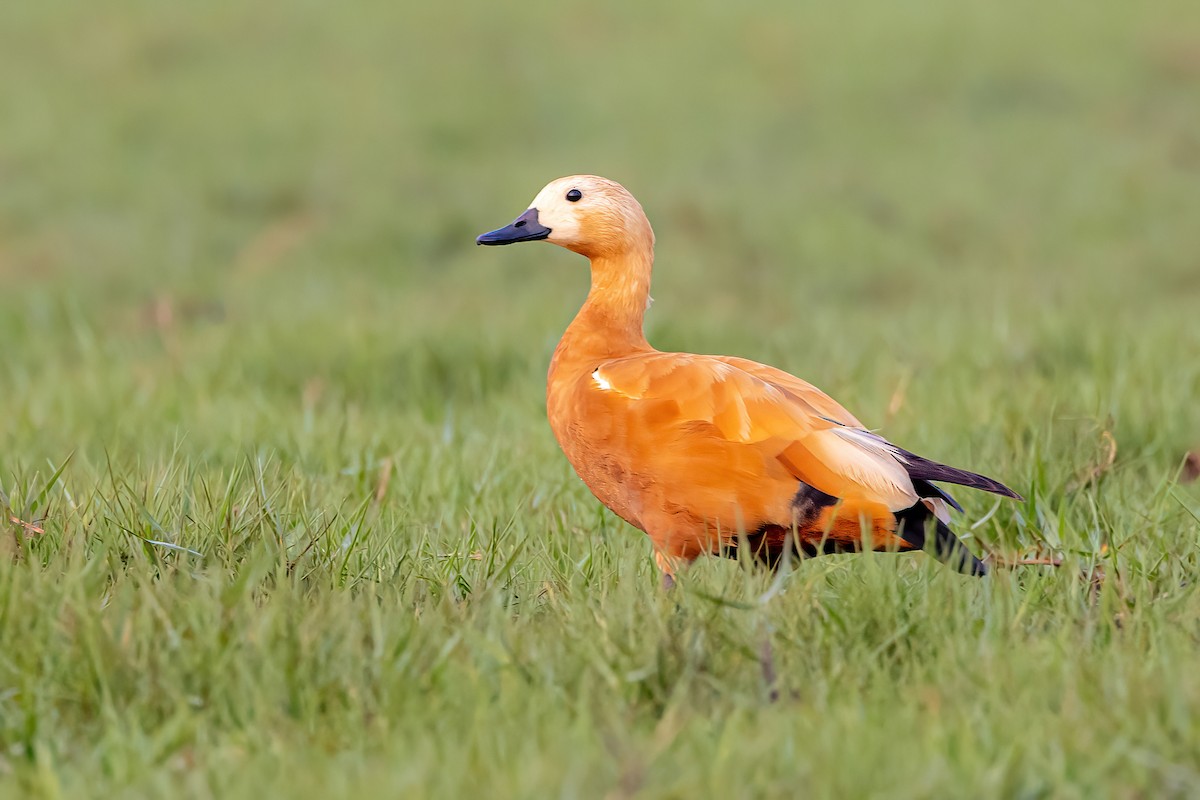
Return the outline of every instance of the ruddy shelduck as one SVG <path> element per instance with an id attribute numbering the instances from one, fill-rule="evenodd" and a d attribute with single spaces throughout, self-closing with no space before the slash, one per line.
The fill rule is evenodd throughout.
<path id="1" fill-rule="evenodd" d="M 640 203 L 620 184 L 597 176 L 577 175 L 550 182 L 512 224 L 477 237 L 478 245 L 499 245 L 545 240 L 585 256 L 591 263 L 591 291 L 553 353 L 548 375 L 547 412 L 555 437 L 577 474 L 605 506 L 650 537 L 665 584 L 672 585 L 677 569 L 706 553 L 732 554 L 746 546 L 762 561 L 776 566 L 785 553 L 810 555 L 863 550 L 928 550 L 963 573 L 983 576 L 987 569 L 950 530 L 948 505 L 962 509 L 935 481 L 962 485 L 1020 499 L 1014 491 L 992 479 L 922 458 L 887 441 L 814 386 L 781 370 L 742 358 L 656 351 L 644 337 L 643 320 L 648 306 L 655 237 Z"/>

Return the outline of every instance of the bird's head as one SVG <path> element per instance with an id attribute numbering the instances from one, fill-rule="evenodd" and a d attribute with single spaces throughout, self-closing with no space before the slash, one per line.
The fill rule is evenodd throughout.
<path id="1" fill-rule="evenodd" d="M 556 244 L 593 259 L 618 257 L 634 249 L 653 248 L 653 231 L 640 204 L 624 187 L 613 181 L 592 175 L 576 175 L 555 180 L 545 186 L 532 201 L 528 209 L 509 225 L 476 237 L 479 245 L 505 245 L 519 242 L 543 240 Z"/>

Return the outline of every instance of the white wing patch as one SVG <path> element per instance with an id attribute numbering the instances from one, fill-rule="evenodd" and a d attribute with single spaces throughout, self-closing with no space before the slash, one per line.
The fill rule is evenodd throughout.
<path id="1" fill-rule="evenodd" d="M 863 449 L 880 456 L 889 457 L 903 464 L 907 462 L 895 446 L 886 440 L 866 429 L 847 427 L 837 423 L 837 427 L 831 429 L 833 433 Z"/>
<path id="2" fill-rule="evenodd" d="M 876 499 L 895 511 L 909 507 L 918 501 L 918 497 L 896 448 L 881 437 L 864 429 L 836 426 L 819 433 L 809 439 L 810 449 L 832 470 L 845 476 L 873 493 Z"/>
<path id="3" fill-rule="evenodd" d="M 606 391 L 610 391 L 612 388 L 612 384 L 601 375 L 599 368 L 598 368 L 590 375 L 600 389 Z"/>

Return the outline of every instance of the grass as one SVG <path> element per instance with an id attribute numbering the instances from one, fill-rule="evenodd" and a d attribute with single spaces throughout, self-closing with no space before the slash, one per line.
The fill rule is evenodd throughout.
<path id="1" fill-rule="evenodd" d="M 196 7 L 125 0 L 116 8 L 53 1 L 0 10 L 0 687 L 0 796 L 786 796 L 1169 797 L 1200 792 L 1199 490 L 1178 477 L 1184 455 L 1200 443 L 1200 106 L 1193 101 L 1200 57 L 1195 4 L 917 4 L 868 6 L 667 4 L 630 9 L 537 2 L 518 11 L 468 0 L 430 6 L 215 2 Z M 475 249 L 472 235 L 509 221 L 549 178 L 583 170 L 621 179 L 645 204 L 661 242 L 649 336 L 659 347 L 754 356 L 813 380 L 906 448 L 1009 481 L 1028 500 L 999 506 L 965 491 L 959 528 L 977 551 L 1056 554 L 1067 564 L 965 580 L 920 555 L 841 557 L 805 562 L 779 582 L 724 560 L 699 563 L 670 597 L 661 594 L 645 538 L 607 514 L 571 474 L 545 424 L 541 393 L 550 350 L 585 292 L 584 264 L 549 246 Z M 757 659 L 764 636 L 773 640 L 782 700 L 769 703 Z M 1106 575 L 1097 592 L 1079 573 Z"/>

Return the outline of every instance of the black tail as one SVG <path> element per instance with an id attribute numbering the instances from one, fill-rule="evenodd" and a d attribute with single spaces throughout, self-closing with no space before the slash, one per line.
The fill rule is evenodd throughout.
<path id="1" fill-rule="evenodd" d="M 934 462 L 900 448 L 896 448 L 902 458 L 907 472 L 913 480 L 937 481 L 961 485 L 989 492 L 1018 500 L 1024 500 L 1021 496 L 1006 486 L 988 477 Z"/>
<path id="2" fill-rule="evenodd" d="M 945 524 L 935 518 L 922 501 L 913 506 L 895 514 L 899 522 L 898 533 L 903 539 L 916 548 L 927 550 L 939 560 L 964 574 L 975 576 L 987 575 L 987 567 L 977 558 L 968 549 Z M 930 523 L 934 525 L 934 534 L 932 544 L 928 543 L 928 534 Z"/>

